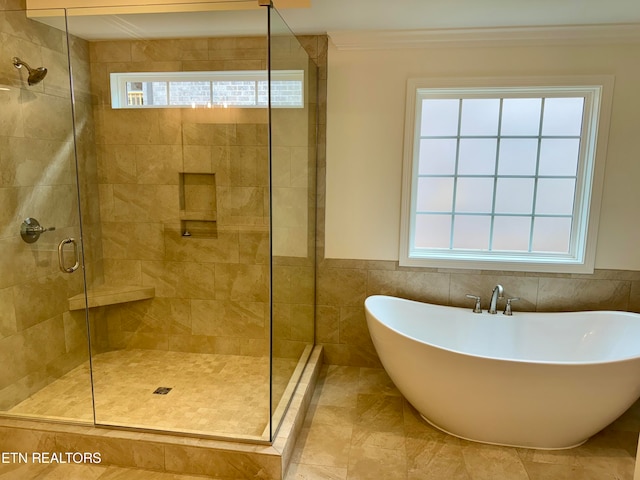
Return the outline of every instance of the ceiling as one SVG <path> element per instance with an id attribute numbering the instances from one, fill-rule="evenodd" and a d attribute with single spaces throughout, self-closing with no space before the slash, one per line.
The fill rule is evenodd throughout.
<path id="1" fill-rule="evenodd" d="M 347 30 L 390 30 L 530 26 L 565 25 L 583 25 L 640 22 L 640 0 L 386 0 L 312 0 L 310 9 L 289 9 L 281 11 L 283 17 L 295 33 L 314 33 Z"/>
<path id="2" fill-rule="evenodd" d="M 640 0 L 386 0 L 310 0 L 310 7 L 281 9 L 281 15 L 295 34 L 312 34 L 351 31 L 449 29 L 500 27 L 617 24 L 640 23 Z M 72 33 L 90 40 L 122 38 L 162 38 L 192 36 L 252 35 L 265 33 L 264 9 L 238 10 L 218 7 L 205 11 L 190 4 L 191 11 L 156 14 L 141 13 L 129 14 L 121 8 L 107 15 L 96 10 L 69 10 L 73 14 L 69 23 Z M 58 17 L 44 15 L 40 20 L 53 25 L 61 26 L 65 23 Z M 227 6 L 239 5 L 247 2 L 227 2 Z M 122 2 L 105 0 L 103 2 L 113 4 Z"/>

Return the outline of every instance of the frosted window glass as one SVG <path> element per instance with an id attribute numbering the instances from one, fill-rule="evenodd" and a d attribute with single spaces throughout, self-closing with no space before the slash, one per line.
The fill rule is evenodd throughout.
<path id="1" fill-rule="evenodd" d="M 414 246 L 417 248 L 450 248 L 451 215 L 439 215 L 417 214 L 416 219 L 414 237 Z"/>
<path id="2" fill-rule="evenodd" d="M 491 175 L 495 174 L 496 151 L 497 139 L 460 139 L 460 147 L 458 169 L 458 174 L 463 175 Z"/>
<path id="3" fill-rule="evenodd" d="M 459 178 L 457 184 L 455 211 L 466 213 L 490 213 L 492 209 L 493 199 L 493 192 L 494 182 L 493 178 Z"/>
<path id="4" fill-rule="evenodd" d="M 454 181 L 452 178 L 428 177 L 418 178 L 417 193 L 417 211 L 444 212 L 452 212 L 452 205 Z"/>
<path id="5" fill-rule="evenodd" d="M 422 99 L 421 136 L 454 136 L 458 134 L 458 123 L 459 105 L 460 101 L 457 99 Z"/>
<path id="6" fill-rule="evenodd" d="M 541 143 L 540 158 L 539 175 L 546 176 L 575 176 L 577 169 L 580 141 L 579 139 L 542 139 Z"/>
<path id="7" fill-rule="evenodd" d="M 497 178 L 495 212 L 506 214 L 531 214 L 533 205 L 534 179 L 530 178 Z"/>
<path id="8" fill-rule="evenodd" d="M 498 166 L 498 175 L 535 175 L 538 146 L 538 139 L 501 139 Z"/>
<path id="9" fill-rule="evenodd" d="M 531 225 L 531 217 L 501 217 L 497 216 L 494 220 L 492 250 L 515 251 L 528 251 Z"/>
<path id="10" fill-rule="evenodd" d="M 453 237 L 453 247 L 463 249 L 488 250 L 489 246 L 490 228 L 491 218 L 488 216 L 469 216 L 459 215 L 455 217 Z"/>
<path id="11" fill-rule="evenodd" d="M 497 135 L 500 103 L 500 99 L 462 99 L 461 135 Z"/>
<path id="12" fill-rule="evenodd" d="M 539 179 L 537 189 L 535 214 L 572 215 L 573 211 L 575 184 L 575 179 Z"/>
<path id="13" fill-rule="evenodd" d="M 144 85 L 151 85 L 150 91 L 152 92 L 150 96 L 150 102 L 147 104 L 158 105 L 168 105 L 168 100 L 167 96 L 168 92 L 168 86 L 167 82 L 143 82 Z M 129 82 L 126 83 L 129 85 Z"/>
<path id="14" fill-rule="evenodd" d="M 569 249 L 570 236 L 571 232 L 571 218 L 541 218 L 537 217 L 534 221 L 534 228 L 532 242 L 532 251 L 539 252 L 568 253 Z"/>
<path id="15" fill-rule="evenodd" d="M 542 131 L 542 136 L 579 136 L 581 133 L 584 99 L 580 97 L 576 98 L 545 98 L 544 109 Z"/>
<path id="16" fill-rule="evenodd" d="M 475 267 L 523 264 L 518 269 L 535 271 L 540 264 L 543 271 L 586 271 L 594 259 L 582 257 L 590 214 L 591 173 L 596 167 L 595 140 L 606 128 L 598 129 L 598 117 L 607 114 L 607 109 L 600 109 L 600 98 L 608 101 L 610 96 L 610 80 L 597 85 L 572 85 L 569 77 L 550 77 L 543 82 L 528 85 L 524 82 L 507 80 L 489 84 L 485 78 L 473 87 L 467 77 L 461 86 L 450 85 L 438 80 L 412 79 L 408 80 L 407 105 L 407 136 L 403 183 L 403 225 L 401 238 L 410 245 L 402 245 L 400 263 L 410 265 L 471 265 Z M 558 85 L 545 85 L 558 80 Z"/>
<path id="17" fill-rule="evenodd" d="M 515 98 L 511 99 L 503 99 L 501 131 L 501 135 L 510 136 L 537 136 L 540 128 L 540 117 L 542 100 L 539 98 L 533 98 L 529 99 L 523 98 Z"/>
<path id="18" fill-rule="evenodd" d="M 211 81 L 171 81 L 169 84 L 169 96 L 171 105 L 194 105 L 205 106 L 212 103 L 211 92 Z M 253 87 L 254 82 L 241 82 L 246 83 Z M 255 94 L 252 96 L 255 98 Z"/>
<path id="19" fill-rule="evenodd" d="M 419 162 L 419 174 L 455 174 L 455 165 L 457 146 L 457 141 L 454 139 L 423 139 L 420 141 Z"/>

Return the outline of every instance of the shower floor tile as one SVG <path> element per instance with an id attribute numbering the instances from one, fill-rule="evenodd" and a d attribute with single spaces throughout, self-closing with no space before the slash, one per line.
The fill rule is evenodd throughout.
<path id="1" fill-rule="evenodd" d="M 254 437 L 262 437 L 270 415 L 269 388 L 269 358 L 213 354 L 201 354 L 148 350 L 119 350 L 96 355 L 92 359 L 95 401 L 96 423 L 101 424 L 199 433 Z M 88 362 L 68 373 L 11 409 L 8 413 L 56 419 L 70 419 L 93 422 L 89 366 Z M 297 364 L 296 359 L 273 359 L 273 377 L 274 407 L 284 391 Z M 165 395 L 152 393 L 161 386 L 172 389 Z"/>

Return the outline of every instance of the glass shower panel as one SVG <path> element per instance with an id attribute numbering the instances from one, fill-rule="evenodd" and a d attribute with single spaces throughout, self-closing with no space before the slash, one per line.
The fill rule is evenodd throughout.
<path id="1" fill-rule="evenodd" d="M 270 11 L 270 85 L 271 114 L 270 118 L 271 202 L 271 252 L 272 274 L 272 435 L 277 430 L 314 343 L 315 265 L 316 150 L 317 102 L 317 67 L 309 53 L 318 56 L 318 37 L 302 38 L 303 44 L 290 30 L 277 11 L 273 7 Z M 298 78 L 298 84 L 285 84 L 280 80 L 285 71 L 292 78 Z"/>
<path id="2" fill-rule="evenodd" d="M 0 172 L 0 345 L 0 410 L 1 414 L 60 420 L 92 422 L 93 418 L 83 274 L 74 135 L 66 33 L 64 29 L 46 25 L 31 18 L 34 12 L 64 21 L 64 11 L 31 12 L 4 9 L 0 5 Z"/>
<path id="3" fill-rule="evenodd" d="M 246 439 L 268 440 L 270 419 L 269 293 L 268 108 L 246 108 L 221 100 L 215 84 L 222 75 L 230 82 L 223 95 L 242 90 L 245 82 L 267 81 L 267 11 L 252 1 L 136 8 L 135 14 L 125 8 L 69 9 L 69 31 L 81 40 L 78 55 L 88 58 L 89 70 L 74 69 L 74 86 L 77 97 L 86 99 L 81 139 L 81 157 L 87 160 L 81 188 L 83 203 L 99 202 L 83 220 L 94 252 L 87 262 L 96 424 Z M 161 87 L 180 81 L 180 88 L 164 92 L 178 104 L 159 105 L 148 101 Z M 114 104 L 120 76 L 124 98 Z"/>

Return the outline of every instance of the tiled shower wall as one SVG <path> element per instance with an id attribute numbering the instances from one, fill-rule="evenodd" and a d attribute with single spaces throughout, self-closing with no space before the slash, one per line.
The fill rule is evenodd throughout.
<path id="1" fill-rule="evenodd" d="M 70 275 L 61 273 L 58 267 L 57 248 L 59 241 L 67 237 L 79 238 L 79 233 L 71 104 L 69 90 L 67 44 L 64 32 L 28 19 L 23 11 L 10 9 L 24 6 L 19 2 L 0 3 L 0 85 L 9 90 L 0 90 L 0 206 L 0 343 L 0 409 L 9 408 L 87 359 L 86 323 L 83 315 L 72 315 L 68 309 L 67 298 L 82 291 L 82 271 Z M 38 219 L 44 227 L 55 227 L 55 231 L 43 233 L 37 243 L 27 244 L 19 237 L 20 225 L 27 216 Z M 10 61 L 15 55 L 35 67 L 45 65 L 49 74 L 41 84 L 27 86 L 25 69 L 17 70 Z M 75 38 L 72 42 L 72 55 L 80 76 L 88 73 L 88 62 L 81 60 L 87 45 Z M 89 172 L 95 159 L 91 145 L 84 144 L 81 168 Z M 77 100 L 78 120 L 86 119 L 85 113 L 90 111 L 90 98 L 81 96 Z M 96 209 L 87 208 L 87 219 L 95 218 Z"/>
<path id="2" fill-rule="evenodd" d="M 317 191 L 317 139 L 321 128 L 319 111 L 323 109 L 323 100 L 318 96 L 322 82 L 321 76 L 323 61 L 326 65 L 327 36 L 303 36 L 297 37 L 284 36 L 272 38 L 271 62 L 273 70 L 304 69 L 306 79 L 304 96 L 307 109 L 273 109 L 271 114 L 272 136 L 272 187 L 273 295 L 273 356 L 293 358 L 299 357 L 305 346 L 314 343 L 315 304 L 316 218 Z"/>
<path id="3" fill-rule="evenodd" d="M 111 72 L 149 71 L 264 70 L 266 66 L 266 39 L 262 37 L 223 38 L 140 41 L 114 41 L 90 43 L 92 90 L 98 100 L 94 107 L 98 153 L 98 172 L 104 260 L 104 284 L 155 286 L 155 299 L 91 310 L 96 331 L 95 340 L 99 349 L 139 348 L 251 355 L 269 354 L 269 191 L 267 110 L 263 109 L 185 109 L 115 110 L 110 107 L 109 76 Z M 305 262 L 283 260 L 274 269 L 274 278 L 284 286 L 274 290 L 274 298 L 282 304 L 275 308 L 275 349 L 280 355 L 297 356 L 312 339 L 313 301 L 313 268 Z M 216 234 L 208 237 L 185 236 L 180 221 L 180 173 L 209 175 L 215 185 Z M 296 130 L 300 122 L 296 116 L 279 113 L 273 142 L 277 154 L 288 160 L 278 172 L 281 178 L 296 178 L 296 162 L 291 160 L 298 145 L 307 145 L 307 130 L 301 143 L 292 143 L 288 132 Z M 279 46 L 291 55 L 299 48 L 294 40 L 284 39 Z M 305 315 L 306 329 L 300 332 L 297 313 Z M 312 281 L 292 282 L 290 278 L 302 275 Z M 288 143 L 278 142 L 277 137 L 287 137 Z M 316 208 L 313 200 L 308 208 Z"/>

